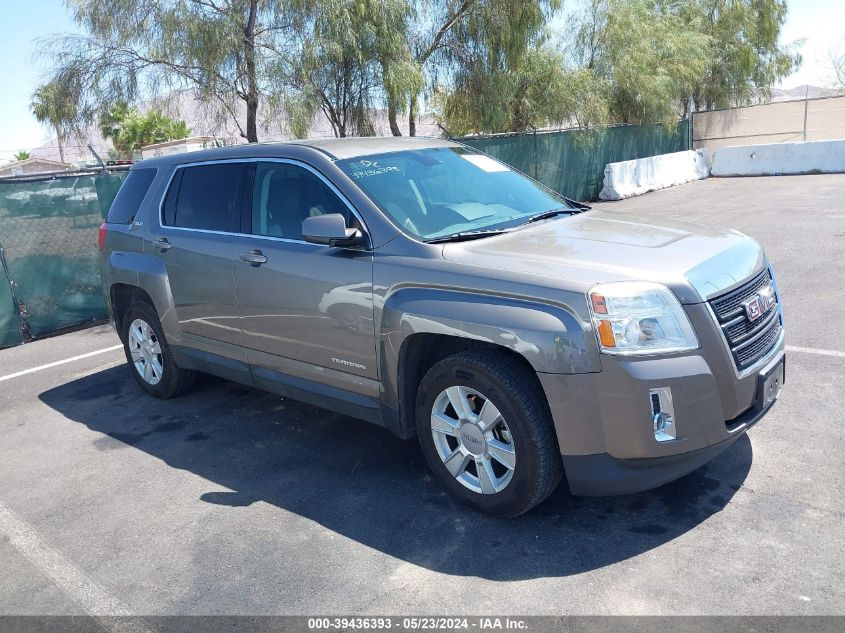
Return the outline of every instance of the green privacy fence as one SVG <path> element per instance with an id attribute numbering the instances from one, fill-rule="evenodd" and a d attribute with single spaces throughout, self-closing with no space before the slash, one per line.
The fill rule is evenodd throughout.
<path id="1" fill-rule="evenodd" d="M 0 312 L 0 347 L 16 344 L 70 326 L 106 316 L 97 262 L 97 232 L 124 177 L 126 172 L 77 173 L 52 177 L 0 179 Z"/>
<path id="2" fill-rule="evenodd" d="M 646 157 L 690 149 L 689 121 L 680 121 L 674 130 L 661 125 L 629 125 L 610 127 L 586 136 L 584 132 L 572 130 L 462 138 L 458 140 L 495 157 L 523 172 L 562 194 L 574 199 L 584 201 L 596 200 L 602 187 L 604 168 L 609 163 Z"/>

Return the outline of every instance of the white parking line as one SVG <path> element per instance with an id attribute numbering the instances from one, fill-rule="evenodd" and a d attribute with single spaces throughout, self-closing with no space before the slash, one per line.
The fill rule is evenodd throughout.
<path id="1" fill-rule="evenodd" d="M 812 348 L 797 346 L 786 346 L 786 350 L 792 352 L 804 353 L 811 354 L 841 358 L 845 358 L 845 352 L 841 351 L 822 349 Z"/>
<path id="2" fill-rule="evenodd" d="M 60 553 L 45 543 L 35 531 L 9 508 L 0 501 L 0 534 L 8 538 L 10 543 L 87 612 L 93 616 L 130 616 L 134 613 L 121 602 L 112 596 Z"/>
<path id="3" fill-rule="evenodd" d="M 29 369 L 17 372 L 0 377 L 1 382 L 36 372 L 87 358 L 97 355 L 113 351 L 122 348 L 122 345 L 116 345 L 111 347 L 102 349 L 62 360 L 46 364 Z"/>

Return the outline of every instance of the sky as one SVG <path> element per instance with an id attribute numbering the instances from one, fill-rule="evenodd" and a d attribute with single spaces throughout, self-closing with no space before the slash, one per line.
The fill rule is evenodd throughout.
<path id="1" fill-rule="evenodd" d="M 62 0 L 0 0 L 0 76 L 0 161 L 10 158 L 16 151 L 40 146 L 53 135 L 36 122 L 29 110 L 31 94 L 43 79 L 45 71 L 44 62 L 37 59 L 38 39 L 49 35 L 79 32 Z M 821 86 L 831 85 L 833 79 L 829 61 L 829 51 L 839 46 L 845 53 L 845 0 L 789 0 L 789 13 L 782 35 L 782 44 L 804 39 L 800 49 L 805 61 L 801 69 L 783 81 L 780 87 L 789 88 L 806 84 Z M 577 3 L 573 0 L 569 0 L 569 7 Z"/>

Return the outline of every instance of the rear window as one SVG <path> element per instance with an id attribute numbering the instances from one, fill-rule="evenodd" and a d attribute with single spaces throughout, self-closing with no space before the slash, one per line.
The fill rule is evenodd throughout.
<path id="1" fill-rule="evenodd" d="M 228 232 L 238 232 L 240 225 L 240 213 L 239 204 L 243 177 L 246 171 L 243 163 L 222 163 L 182 168 L 174 179 L 165 203 L 164 221 L 166 225 L 187 228 Z"/>
<path id="2" fill-rule="evenodd" d="M 107 223 L 128 224 L 132 222 L 135 217 L 156 173 L 156 169 L 152 168 L 131 170 L 119 190 L 107 214 Z"/>

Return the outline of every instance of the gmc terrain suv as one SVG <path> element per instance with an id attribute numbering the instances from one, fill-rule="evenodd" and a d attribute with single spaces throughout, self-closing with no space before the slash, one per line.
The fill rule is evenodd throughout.
<path id="1" fill-rule="evenodd" d="M 696 469 L 730 445 L 769 410 L 784 380 L 784 329 L 775 279 L 760 245 L 740 233 L 587 210 L 486 155 L 447 140 L 415 138 L 361 138 L 240 146 L 151 159 L 132 166 L 100 232 L 104 294 L 135 379 L 146 392 L 165 399 L 189 390 L 199 370 L 381 425 L 403 439 L 416 435 L 432 471 L 452 494 L 483 512 L 513 517 L 547 498 L 564 475 L 573 494 L 622 494 L 656 487 Z"/>

